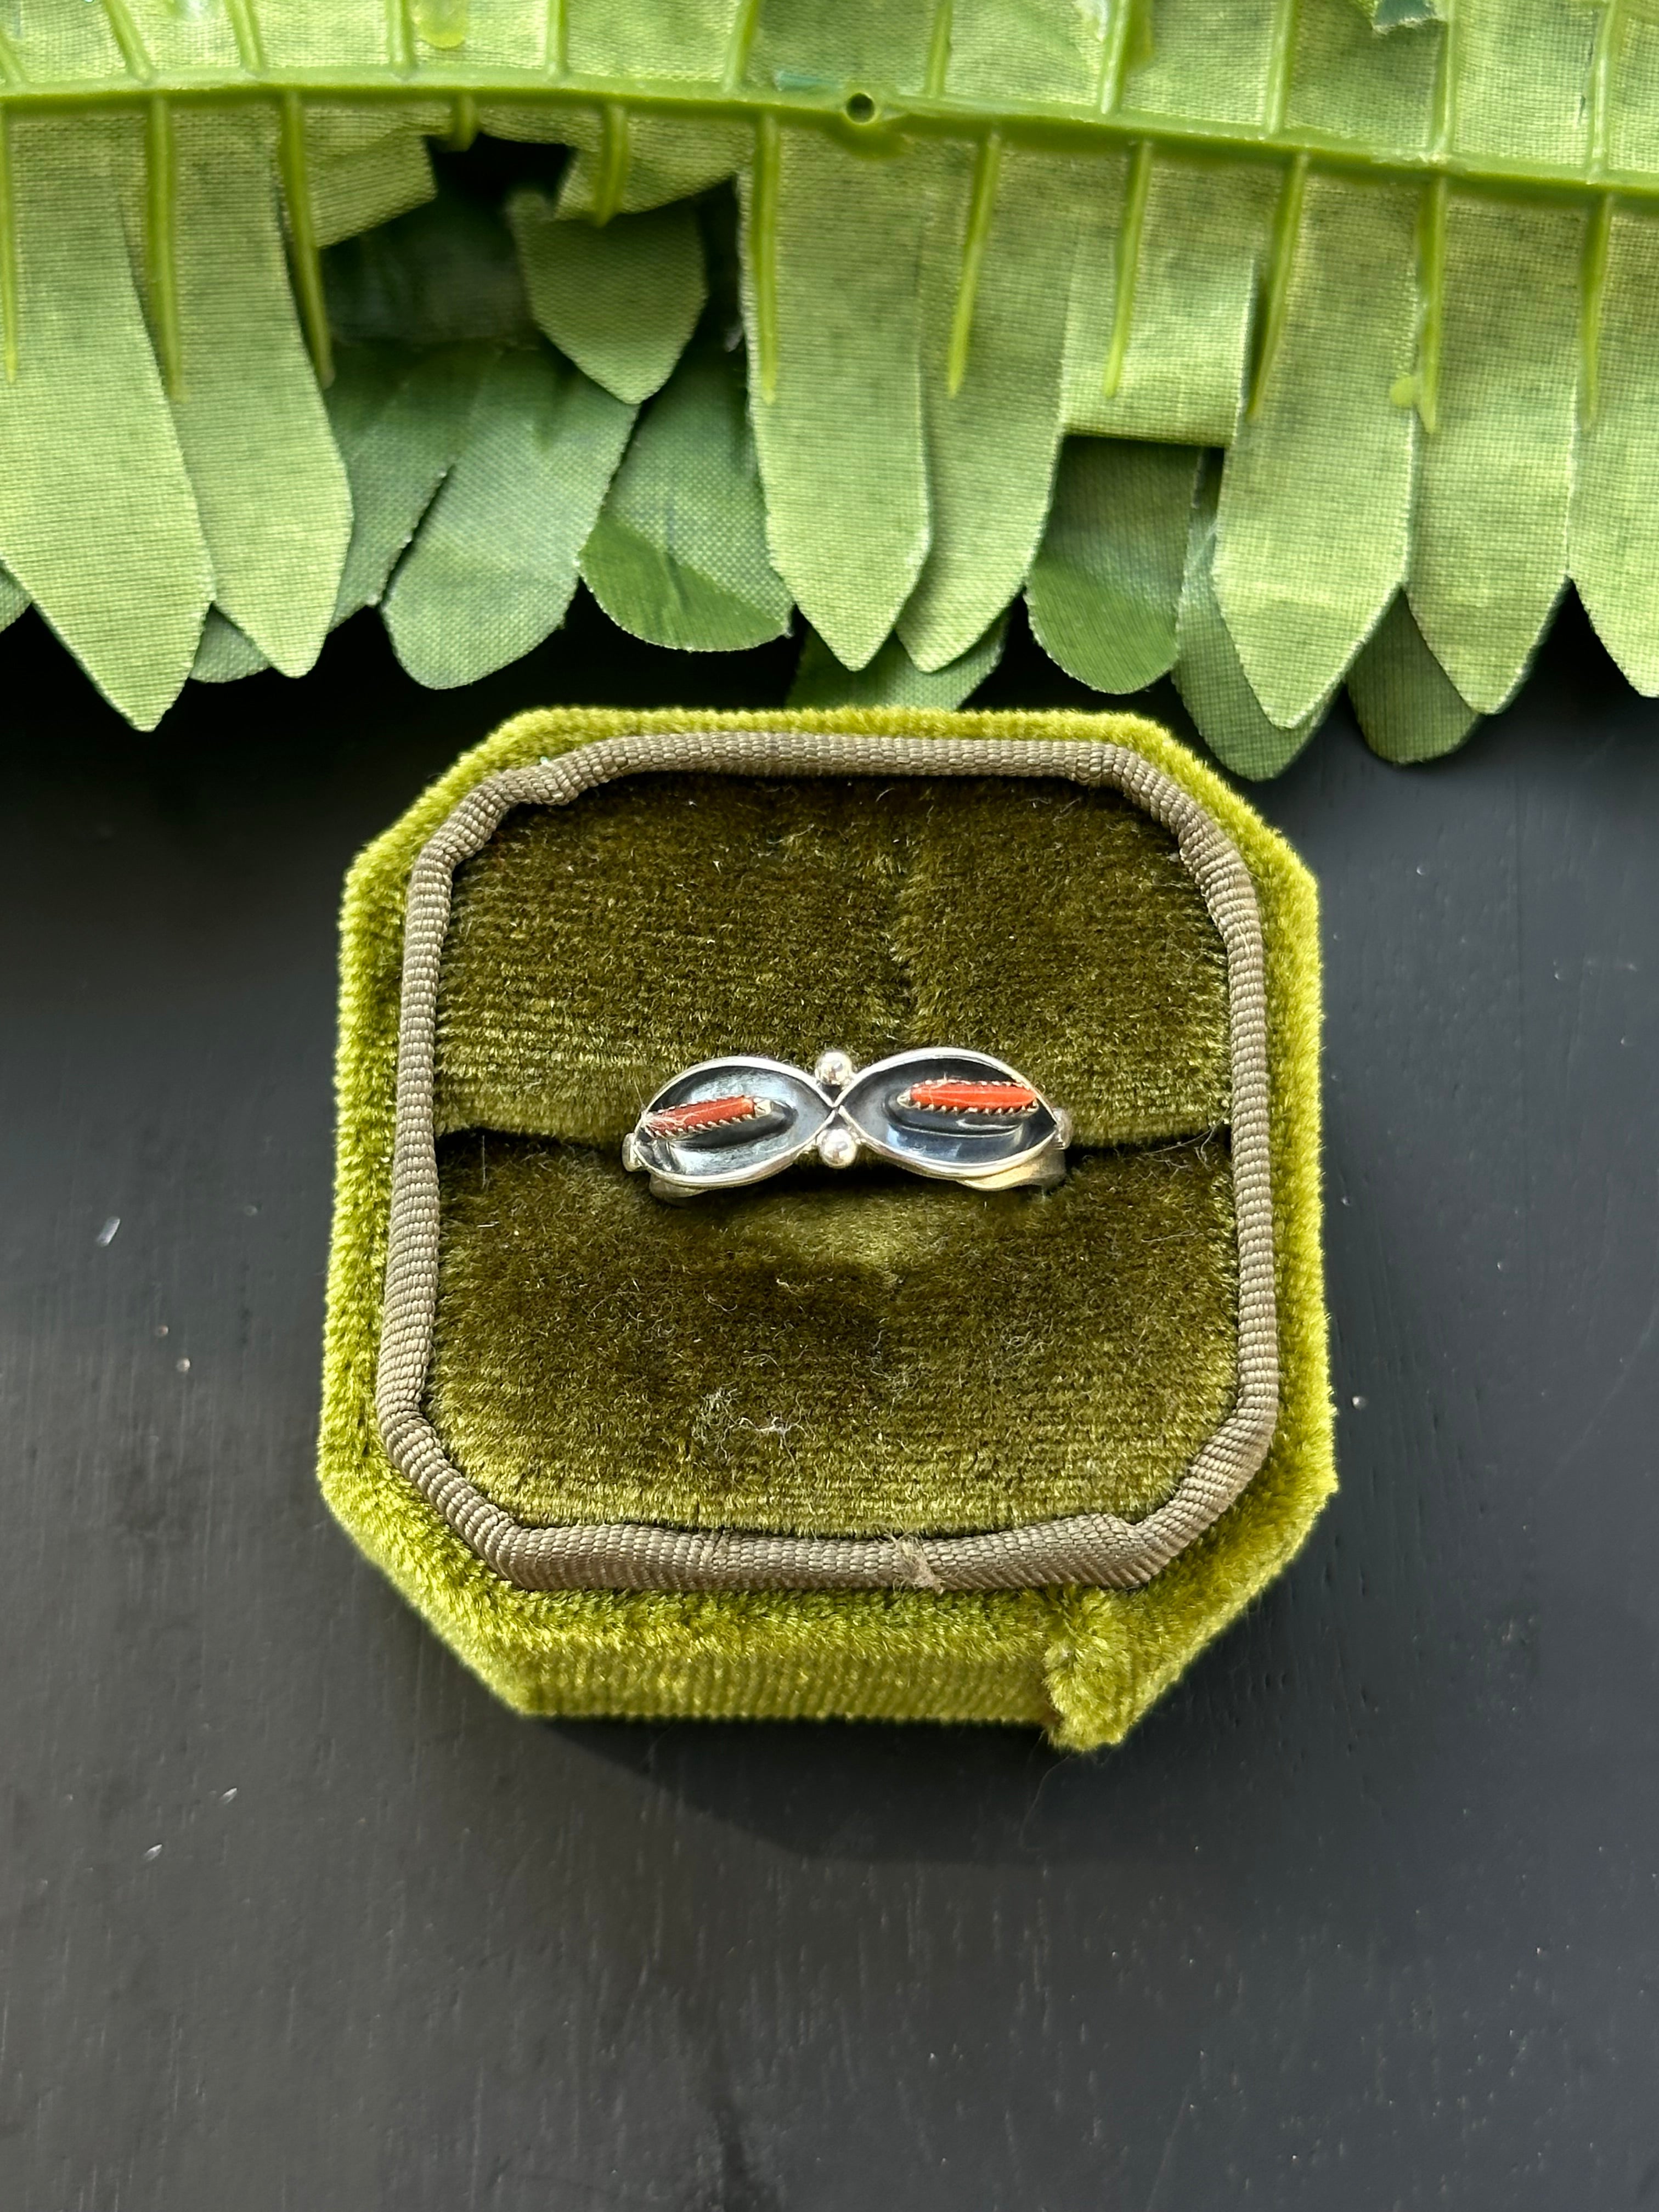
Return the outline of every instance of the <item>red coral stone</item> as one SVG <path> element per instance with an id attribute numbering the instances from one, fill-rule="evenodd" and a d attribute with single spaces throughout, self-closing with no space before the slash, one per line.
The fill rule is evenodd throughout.
<path id="1" fill-rule="evenodd" d="M 939 1080 L 914 1085 L 899 1102 L 913 1107 L 945 1112 L 1028 1112 L 1038 1103 L 1036 1093 L 1027 1085 L 1014 1082 L 983 1082 Z"/>
<path id="2" fill-rule="evenodd" d="M 693 1102 L 662 1109 L 647 1117 L 644 1127 L 652 1136 L 671 1137 L 753 1118 L 759 1112 L 761 1102 L 749 1095 L 735 1095 Z"/>

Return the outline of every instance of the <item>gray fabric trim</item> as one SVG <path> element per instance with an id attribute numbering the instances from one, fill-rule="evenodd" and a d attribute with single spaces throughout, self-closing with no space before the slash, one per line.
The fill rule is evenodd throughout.
<path id="1" fill-rule="evenodd" d="M 1072 1583 L 1128 1588 L 1146 1583 L 1233 1503 L 1265 1460 L 1278 1421 L 1279 1380 L 1269 1142 L 1269 1091 L 1264 950 L 1255 886 L 1240 851 L 1199 802 L 1142 756 L 1115 744 L 1041 739 L 875 738 L 837 732 L 712 731 L 624 736 L 584 745 L 539 766 L 501 771 L 477 784 L 427 843 L 410 872 L 407 896 L 389 1241 L 375 1407 L 390 1459 L 498 1574 L 523 1589 L 708 1589 L 911 1587 L 985 1590 Z M 1229 975 L 1234 1184 L 1238 1253 L 1238 1392 L 1232 1411 L 1192 1461 L 1171 1497 L 1138 1522 L 1094 1512 L 969 1534 L 841 1538 L 695 1529 L 640 1522 L 526 1526 L 493 1504 L 451 1463 L 422 1407 L 433 1346 L 440 1247 L 439 1188 L 434 1127 L 435 1021 L 441 964 L 457 866 L 483 847 L 512 807 L 561 805 L 623 775 L 665 770 L 757 775 L 1000 775 L 1063 778 L 1118 788 L 1172 832 L 1224 944 Z"/>

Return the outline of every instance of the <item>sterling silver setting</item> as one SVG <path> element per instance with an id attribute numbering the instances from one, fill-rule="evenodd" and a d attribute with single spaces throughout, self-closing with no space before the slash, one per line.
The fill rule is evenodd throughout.
<path id="1" fill-rule="evenodd" d="M 908 1050 L 859 1069 L 846 1053 L 833 1049 L 820 1055 L 811 1074 L 784 1062 L 743 1054 L 700 1062 L 675 1076 L 648 1100 L 622 1148 L 625 1169 L 647 1175 L 653 1195 L 672 1202 L 757 1183 L 811 1156 L 824 1166 L 843 1170 L 867 1156 L 918 1175 L 984 1192 L 1054 1186 L 1064 1179 L 1072 1118 L 1006 1063 L 983 1053 L 945 1046 Z"/>

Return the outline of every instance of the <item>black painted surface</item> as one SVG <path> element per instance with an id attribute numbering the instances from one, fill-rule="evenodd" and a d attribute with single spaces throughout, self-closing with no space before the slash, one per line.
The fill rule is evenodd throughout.
<path id="1" fill-rule="evenodd" d="M 1085 2211 L 1659 2205 L 1659 1493 L 1653 1480 L 1659 1371 L 1659 709 L 1629 696 L 1571 618 L 1519 708 L 1437 769 L 1390 771 L 1339 725 L 1259 800 L 1320 872 L 1327 902 L 1329 1237 L 1344 1489 L 1296 1568 L 1116 1754 L 1066 1761 L 1018 1731 L 526 1725 L 491 1704 L 351 1552 L 318 1502 L 312 1470 L 327 1222 L 335 898 L 348 858 L 457 752 L 515 706 L 562 697 L 667 702 L 688 689 L 688 665 L 623 643 L 587 610 L 568 637 L 474 694 L 423 696 L 396 675 L 370 621 L 351 625 L 312 679 L 198 692 L 152 738 L 126 732 L 27 621 L 5 642 L 3 1320 L 0 2204 L 29 2212 L 330 2212 L 335 2207 Z M 788 654 L 695 671 L 701 703 L 769 703 L 787 685 Z M 1069 688 L 1024 645 L 987 696 L 1043 704 Z"/>

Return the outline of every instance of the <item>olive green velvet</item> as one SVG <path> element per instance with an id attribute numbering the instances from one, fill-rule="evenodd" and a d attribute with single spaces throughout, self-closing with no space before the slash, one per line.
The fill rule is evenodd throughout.
<path id="1" fill-rule="evenodd" d="M 1132 717 L 860 712 L 735 717 L 564 712 L 521 717 L 465 759 L 359 860 L 347 889 L 343 970 L 338 1183 L 330 1300 L 321 1478 L 333 1510 L 467 1662 L 528 1712 L 966 1718 L 1038 1723 L 1076 1747 L 1115 1739 L 1296 1549 L 1334 1480 L 1319 1247 L 1316 915 L 1312 883 L 1284 844 L 1164 733 Z M 419 845 L 482 776 L 621 730 L 691 725 L 1105 738 L 1135 746 L 1206 803 L 1246 854 L 1263 908 L 1272 1044 L 1282 1414 L 1267 1463 L 1217 1526 L 1139 1592 L 527 1593 L 488 1569 L 386 1461 L 372 1413 L 393 1109 L 403 885 Z M 1224 955 L 1169 836 L 1113 793 L 1010 780 L 779 781 L 662 775 L 619 781 L 560 810 L 522 810 L 459 875 L 440 996 L 441 1283 L 428 1410 L 456 1464 L 521 1520 L 617 1518 L 840 1533 L 978 1528 L 1101 1506 L 1136 1516 L 1160 1500 L 1228 1407 L 1237 1378 Z M 1060 1190 L 988 1197 L 878 1173 L 793 1176 L 762 1191 L 665 1210 L 621 1171 L 616 1147 L 646 1094 L 684 1062 L 722 1050 L 762 1050 L 806 1064 L 832 1042 L 863 1059 L 929 1038 L 997 1051 L 1078 1113 L 1079 1149 Z"/>
<path id="2" fill-rule="evenodd" d="M 975 1529 L 1101 1509 L 1137 1518 L 1163 1501 L 1231 1406 L 1237 1389 L 1236 1250 L 1227 1146 L 1220 1140 L 1081 1156 L 1061 1189 L 986 1196 L 882 1170 L 789 1177 L 762 1188 L 665 1209 L 606 1151 L 472 1133 L 448 1139 L 444 1165 L 445 1235 L 429 1407 L 452 1459 L 494 1501 L 526 1522 L 631 1519 L 826 1534 Z"/>
<path id="3" fill-rule="evenodd" d="M 1003 1057 L 1073 1111 L 1080 1142 L 1102 1145 L 1193 1134 L 1225 1121 L 1229 1085 L 1225 959 L 1218 936 L 1169 834 L 1118 793 L 1042 780 L 785 780 L 672 775 L 623 779 L 564 810 L 521 809 L 459 874 L 440 996 L 437 1117 L 441 1130 L 482 1126 L 617 1146 L 650 1092 L 681 1066 L 727 1052 L 758 1052 L 808 1066 L 832 1043 L 864 1063 L 908 1045 L 948 1042 Z"/>
<path id="4" fill-rule="evenodd" d="M 1136 1517 L 1164 1500 L 1236 1391 L 1236 1246 L 1225 1125 L 1229 1083 L 1225 959 L 1219 937 L 1169 832 L 1116 791 L 1013 779 L 781 779 L 671 774 L 626 778 L 565 809 L 521 809 L 458 874 L 439 999 L 438 1122 L 451 1133 L 431 1410 L 453 1459 L 485 1494 L 526 1522 L 632 1519 L 832 1534 L 974 1529 L 1098 1509 Z M 619 1142 L 646 1097 L 681 1066 L 737 1049 L 811 1064 L 831 1043 L 863 1062 L 932 1040 L 997 1052 L 1075 1114 L 1078 1170 L 1059 1191 L 984 1197 L 878 1170 L 842 1180 L 804 1176 L 668 1215 L 620 1165 Z"/>

